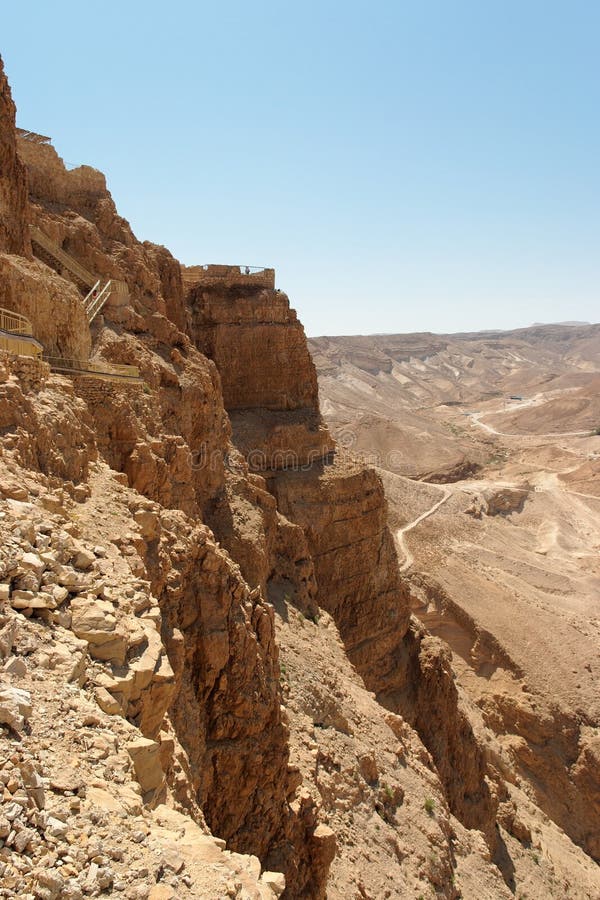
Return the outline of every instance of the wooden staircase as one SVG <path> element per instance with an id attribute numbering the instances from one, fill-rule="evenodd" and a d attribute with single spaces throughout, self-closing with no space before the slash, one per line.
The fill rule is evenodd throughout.
<path id="1" fill-rule="evenodd" d="M 43 350 L 42 344 L 34 338 L 32 324 L 26 317 L 7 309 L 0 308 L 0 349 L 12 354 L 34 357 L 40 357 Z"/>
<path id="2" fill-rule="evenodd" d="M 34 255 L 43 262 L 56 270 L 61 275 L 67 273 L 80 289 L 87 291 L 83 301 L 88 321 L 90 325 L 102 309 L 112 293 L 114 282 L 110 279 L 104 283 L 93 274 L 36 226 L 30 225 L 30 234 Z"/>
<path id="3" fill-rule="evenodd" d="M 88 320 L 90 324 L 101 310 L 112 293 L 112 281 L 108 280 L 103 287 L 100 287 L 101 283 L 99 279 L 86 296 L 84 300 L 84 305 Z"/>

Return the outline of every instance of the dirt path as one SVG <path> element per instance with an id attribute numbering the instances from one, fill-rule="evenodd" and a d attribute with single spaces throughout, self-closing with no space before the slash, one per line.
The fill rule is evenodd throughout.
<path id="1" fill-rule="evenodd" d="M 413 529 L 433 514 L 448 500 L 453 491 L 444 488 L 442 497 L 431 507 L 411 522 L 396 531 L 395 535 L 398 545 L 401 549 L 405 558 L 403 563 L 400 566 L 400 571 L 406 571 L 413 564 L 414 560 L 413 556 L 406 543 L 404 535 Z"/>
<path id="2" fill-rule="evenodd" d="M 407 524 L 395 531 L 397 546 L 404 556 L 404 561 L 400 566 L 400 571 L 407 571 L 414 564 L 414 557 L 407 545 L 405 535 L 436 512 L 449 498 L 453 492 L 452 488 L 440 488 L 442 495 L 431 507 Z M 501 432 L 481 420 L 483 416 L 498 415 L 498 411 L 474 412 L 470 417 L 472 424 L 491 434 L 502 437 L 519 438 L 529 441 L 562 439 L 563 438 L 589 436 L 589 430 L 558 433 L 538 434 L 528 434 Z M 543 491 L 552 494 L 570 494 L 592 500 L 600 500 L 593 495 L 569 490 L 558 483 L 557 473 L 544 473 L 535 487 L 535 491 Z M 457 482 L 453 489 L 465 490 L 469 488 L 502 487 L 510 486 L 508 482 L 484 479 L 479 479 L 471 481 Z M 544 395 L 537 396 L 521 404 L 521 408 L 525 406 L 537 406 L 544 402 Z M 564 389 L 566 392 L 573 389 Z"/>
<path id="3" fill-rule="evenodd" d="M 590 430 L 571 432 L 538 434 L 534 433 L 529 434 L 525 433 L 510 433 L 498 431 L 480 420 L 483 415 L 498 415 L 498 412 L 489 412 L 485 413 L 473 413 L 470 418 L 473 423 L 489 433 L 497 436 L 516 437 L 531 439 L 549 439 L 570 437 L 590 436 Z"/>

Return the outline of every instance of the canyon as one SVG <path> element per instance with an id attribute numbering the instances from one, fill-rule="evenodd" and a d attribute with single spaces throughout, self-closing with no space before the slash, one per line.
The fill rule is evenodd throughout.
<path id="1" fill-rule="evenodd" d="M 318 368 L 323 409 L 335 436 L 376 467 L 384 483 L 404 581 L 415 617 L 451 648 L 456 679 L 490 733 L 487 739 L 536 803 L 597 861 L 598 857 L 598 786 L 581 775 L 582 762 L 598 754 L 598 704 L 600 540 L 597 518 L 600 501 L 600 446 L 597 432 L 600 326 L 580 324 L 537 326 L 517 331 L 446 335 L 429 334 L 314 338 L 309 342 Z"/>
<path id="2" fill-rule="evenodd" d="M 503 440 L 483 428 L 505 426 L 504 412 L 495 408 L 496 378 L 466 364 L 473 391 L 482 391 L 481 420 L 465 437 L 457 404 L 422 419 L 419 405 L 476 401 L 414 377 L 410 401 L 391 418 L 384 411 L 397 402 L 396 360 L 382 347 L 338 346 L 334 339 L 308 340 L 272 269 L 253 274 L 237 266 L 182 266 L 164 246 L 139 241 L 117 211 L 102 174 L 88 165 L 68 170 L 48 138 L 17 131 L 10 89 L 0 64 L 0 307 L 28 318 L 44 357 L 0 353 L 0 888 L 5 897 L 46 898 L 116 895 L 134 900 L 205 897 L 270 898 L 594 898 L 600 894 L 597 698 L 594 694 L 594 560 L 564 572 L 588 607 L 563 609 L 565 660 L 573 655 L 572 632 L 581 637 L 577 684 L 558 665 L 550 678 L 543 643 L 519 654 L 495 621 L 474 608 L 483 595 L 493 614 L 502 600 L 453 547 L 455 520 L 464 522 L 463 549 L 488 522 L 486 552 L 498 560 L 512 516 L 548 517 L 529 502 L 539 447 L 510 463 L 524 471 L 491 475 L 489 457 L 504 456 Z M 557 376 L 556 390 L 572 390 L 575 412 L 565 431 L 588 429 L 596 414 L 585 381 L 594 374 L 595 336 L 584 334 L 577 346 L 581 372 Z M 91 323 L 75 271 L 41 252 L 35 230 L 100 282 L 118 285 Z M 574 469 L 554 472 L 583 493 L 594 493 L 595 459 L 591 448 Z M 538 528 L 557 578 L 580 521 L 564 539 Z M 551 472 L 555 415 L 540 412 L 537 426 Z M 401 353 L 407 366 L 436 352 L 418 335 Z M 538 582 L 538 632 L 555 628 Z M 524 547 L 520 575 L 535 582 L 529 558 Z M 369 423 L 355 394 L 370 403 Z M 593 510 L 584 521 L 592 542 Z M 526 627 L 508 610 L 514 629 Z M 405 528 L 439 504 L 409 532 Z M 519 531 L 510 547 L 521 553 Z"/>

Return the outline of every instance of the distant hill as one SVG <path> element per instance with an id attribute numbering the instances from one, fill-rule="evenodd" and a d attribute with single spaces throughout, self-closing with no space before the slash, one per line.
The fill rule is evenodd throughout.
<path id="1" fill-rule="evenodd" d="M 587 321 L 580 321 L 576 320 L 570 321 L 564 321 L 557 323 L 543 323 L 539 322 L 533 323 L 534 328 L 536 326 L 548 324 L 556 324 L 566 326 L 590 325 L 591 323 Z"/>
<path id="2" fill-rule="evenodd" d="M 480 463 L 480 455 L 471 440 L 464 441 L 459 430 L 447 431 L 435 410 L 448 406 L 462 406 L 465 412 L 494 397 L 531 396 L 537 392 L 570 389 L 585 393 L 593 380 L 600 374 L 600 325 L 556 323 L 513 330 L 449 334 L 420 333 L 310 338 L 309 345 L 318 373 L 322 405 L 330 426 L 357 450 L 386 458 L 390 471 L 418 478 L 440 470 L 462 470 L 465 465 Z M 538 427 L 558 431 L 585 428 L 595 415 L 595 407 L 578 405 L 563 403 L 552 408 L 559 418 L 539 418 Z"/>

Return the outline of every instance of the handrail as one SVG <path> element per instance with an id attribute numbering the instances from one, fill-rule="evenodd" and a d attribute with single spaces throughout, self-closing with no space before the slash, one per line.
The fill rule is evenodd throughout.
<path id="1" fill-rule="evenodd" d="M 64 266 L 90 289 L 83 301 L 89 325 L 101 310 L 110 296 L 113 289 L 112 280 L 108 281 L 98 293 L 101 281 L 78 262 L 36 226 L 30 224 L 30 232 L 32 241 L 37 244 Z"/>
<path id="2" fill-rule="evenodd" d="M 7 332 L 24 335 L 33 335 L 33 330 L 31 322 L 24 316 L 4 308 L 0 308 L 0 329 Z"/>
<path id="3" fill-rule="evenodd" d="M 237 266 L 235 265 L 227 266 L 230 271 L 217 272 L 219 271 L 209 272 L 215 277 L 229 277 L 231 274 L 231 269 L 239 268 L 240 274 L 252 275 L 261 273 L 267 271 L 269 267 L 241 265 Z M 210 269 L 212 269 L 215 264 L 204 264 L 199 267 L 208 273 Z M 218 264 L 216 264 L 218 268 L 222 267 Z"/>
<path id="4" fill-rule="evenodd" d="M 89 287 L 93 286 L 97 280 L 95 275 L 88 270 L 63 249 L 40 229 L 36 226 L 30 224 L 30 233 L 32 241 L 40 246 L 48 253 L 64 266 L 81 281 Z"/>
<path id="5" fill-rule="evenodd" d="M 131 377 L 139 377 L 139 367 L 126 364 L 104 363 L 95 363 L 90 361 L 88 364 L 90 370 L 100 372 L 106 372 L 107 370 L 113 373 Z"/>
<path id="6" fill-rule="evenodd" d="M 41 135 L 26 129 L 18 128 L 16 130 L 18 137 L 22 138 L 34 143 L 41 144 L 50 144 L 52 139 L 48 136 Z"/>
<path id="7" fill-rule="evenodd" d="M 48 363 L 53 370 L 74 372 L 89 373 L 135 379 L 140 379 L 139 369 L 137 366 L 100 362 L 82 361 L 74 359 L 57 357 L 43 356 L 43 360 Z"/>
<path id="8" fill-rule="evenodd" d="M 98 279 L 88 293 L 84 299 L 84 305 L 86 309 L 95 297 L 95 293 L 98 289 L 100 285 L 100 279 Z"/>
<path id="9" fill-rule="evenodd" d="M 104 306 L 112 291 L 112 281 L 109 280 L 97 296 L 93 296 L 96 286 L 91 290 L 92 298 L 89 303 L 87 302 L 88 298 L 86 298 L 85 307 L 89 323 L 91 323 Z"/>

